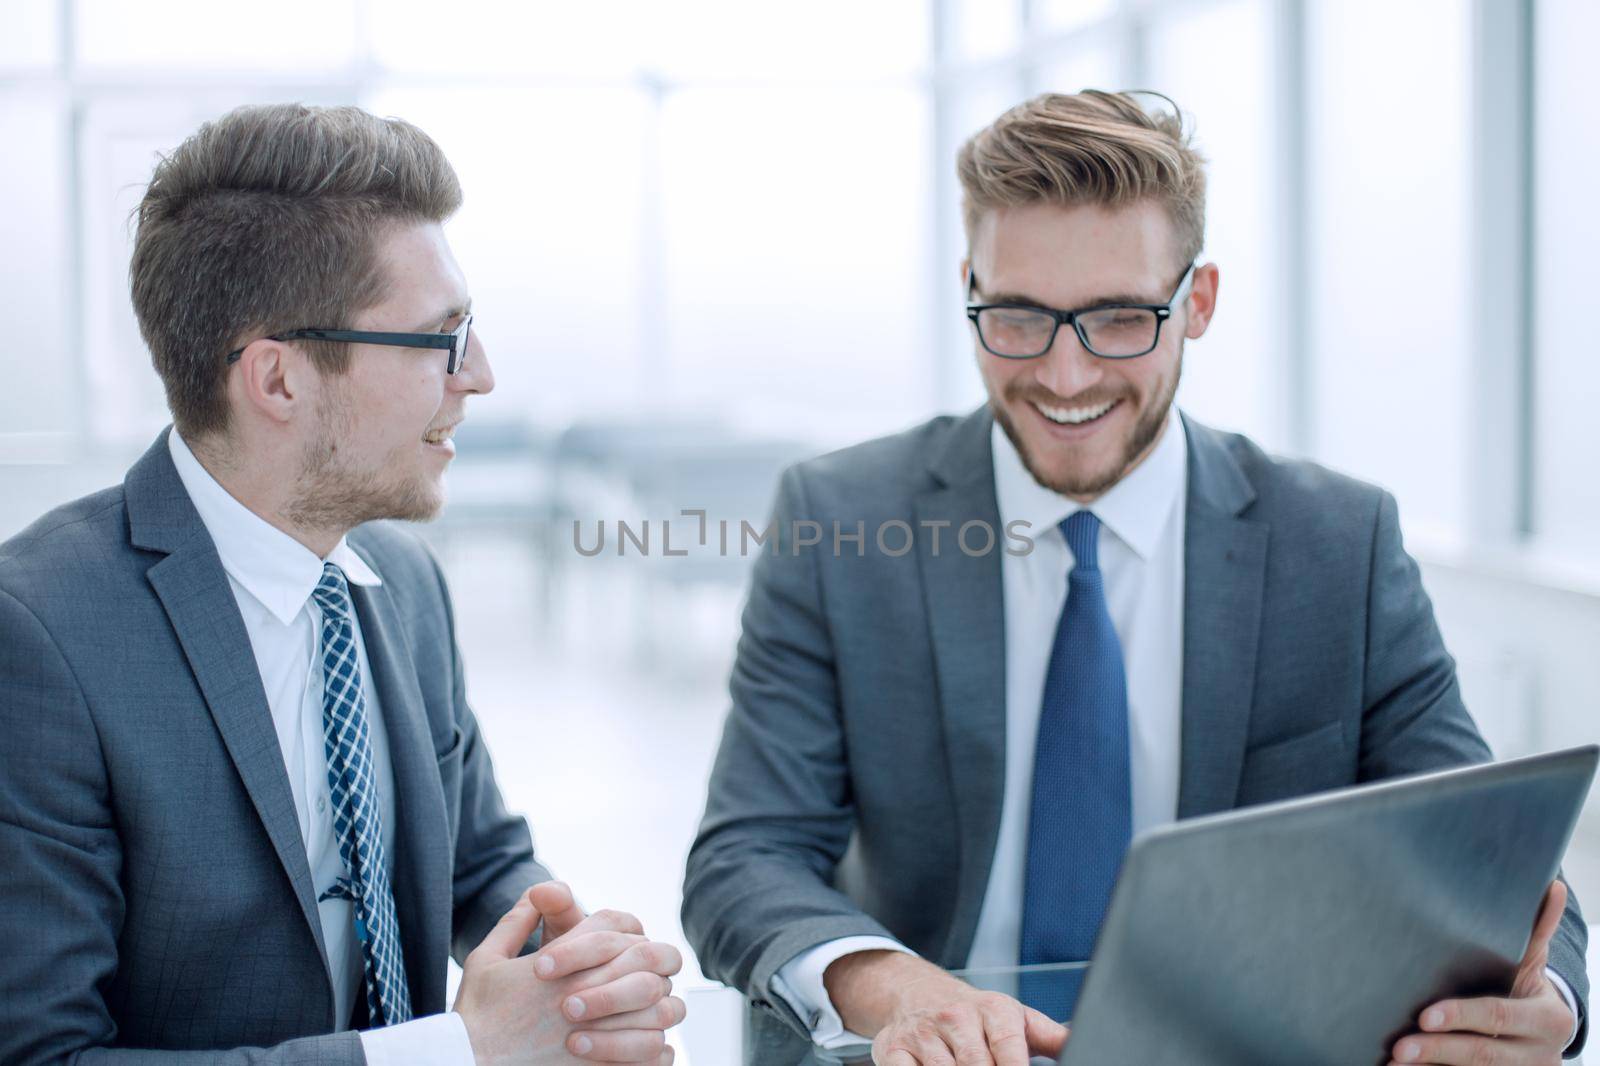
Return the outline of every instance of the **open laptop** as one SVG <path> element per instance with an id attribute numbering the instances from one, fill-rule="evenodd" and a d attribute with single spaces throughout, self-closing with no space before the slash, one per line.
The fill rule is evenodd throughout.
<path id="1" fill-rule="evenodd" d="M 1257 1063 L 1345 1066 L 1386 1063 L 1389 1049 L 1430 1001 L 1458 995 L 1506 995 L 1547 886 L 1554 879 L 1593 777 L 1600 748 L 1591 747 L 1389 781 L 1165 826 L 1136 838 L 1121 871 L 1059 1066 L 1246 1066 Z"/>

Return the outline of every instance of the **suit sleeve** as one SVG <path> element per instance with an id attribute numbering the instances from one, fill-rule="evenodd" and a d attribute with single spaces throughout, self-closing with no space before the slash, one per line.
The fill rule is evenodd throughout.
<path id="1" fill-rule="evenodd" d="M 68 663 L 54 639 L 29 608 L 10 593 L 0 589 L 0 773 L 0 942 L 7 946 L 0 956 L 0 1061 L 15 1066 L 171 1064 L 178 1066 L 266 1064 L 358 1064 L 364 1062 L 357 1034 L 299 1039 L 273 1047 L 197 1052 L 149 1051 L 111 1048 L 118 1031 L 103 996 L 116 970 L 125 903 L 120 887 L 122 854 L 111 802 L 109 780 L 94 719 Z"/>
<path id="2" fill-rule="evenodd" d="M 834 873 L 849 844 L 855 821 L 832 643 L 815 553 L 791 546 L 794 523 L 809 517 L 799 468 L 788 471 L 782 480 L 772 526 L 776 549 L 762 549 L 755 568 L 730 684 L 732 704 L 712 772 L 705 816 L 688 858 L 682 915 L 685 931 L 707 975 L 744 991 L 757 1006 L 774 1010 L 801 1034 L 808 1031 L 787 1005 L 774 1002 L 770 982 L 784 964 L 810 948 L 842 937 L 892 935 L 832 885 Z"/>
<path id="3" fill-rule="evenodd" d="M 1384 492 L 1377 509 L 1370 572 L 1364 718 L 1361 734 L 1360 777 L 1366 781 L 1486 761 L 1492 756 L 1461 700 L 1453 659 L 1446 650 L 1416 563 L 1403 548 L 1395 500 Z M 1550 949 L 1550 967 L 1565 980 L 1579 1004 L 1579 1030 L 1569 1054 L 1582 1050 L 1587 1032 L 1586 928 L 1577 899 L 1569 891 L 1568 907 Z"/>
<path id="4" fill-rule="evenodd" d="M 530 830 L 524 817 L 508 812 L 496 781 L 493 764 L 465 691 L 465 671 L 454 629 L 453 607 L 442 572 L 430 559 L 445 607 L 451 650 L 453 681 L 453 703 L 457 724 L 462 732 L 463 760 L 460 815 L 453 873 L 452 956 L 460 963 L 530 885 L 552 879 L 551 873 L 536 859 Z M 537 946 L 536 940 L 530 940 L 529 951 Z"/>

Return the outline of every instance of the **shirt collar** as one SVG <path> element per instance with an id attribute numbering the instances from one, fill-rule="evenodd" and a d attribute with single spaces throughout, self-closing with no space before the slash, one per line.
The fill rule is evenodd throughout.
<path id="1" fill-rule="evenodd" d="M 298 541 L 266 521 L 232 496 L 201 464 L 174 427 L 168 438 L 171 457 L 181 480 L 216 547 L 225 571 L 286 626 L 296 618 L 322 577 L 324 561 Z M 381 578 L 349 545 L 343 536 L 325 560 L 339 566 L 352 585 L 381 586 Z"/>
<path id="2" fill-rule="evenodd" d="M 1181 418 L 1173 406 L 1155 450 L 1130 473 L 1089 506 L 1102 523 L 1141 559 L 1152 558 L 1174 505 L 1184 496 L 1187 485 L 1187 441 Z M 997 420 L 992 429 L 992 446 L 997 502 L 1003 526 L 1019 520 L 1027 522 L 1033 536 L 1051 529 L 1083 506 L 1039 484 L 1027 469 L 1013 444 Z"/>

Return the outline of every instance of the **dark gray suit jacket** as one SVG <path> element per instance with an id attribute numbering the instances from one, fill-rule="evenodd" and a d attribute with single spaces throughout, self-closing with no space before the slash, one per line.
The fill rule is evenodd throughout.
<path id="1" fill-rule="evenodd" d="M 164 434 L 118 486 L 59 508 L 0 547 L 0 1063 L 361 1063 L 364 1058 L 355 1032 L 333 1034 L 337 1019 L 311 877 L 284 762 L 241 615 L 214 546 L 171 464 Z M 506 812 L 465 691 L 448 595 L 438 567 L 413 535 L 382 523 L 353 531 L 348 542 L 383 578 L 381 588 L 351 587 L 389 738 L 397 796 L 393 882 L 412 1003 L 417 1016 L 445 1010 L 446 954 L 462 958 L 527 886 L 550 876 L 536 861 L 525 821 Z"/>
<path id="2" fill-rule="evenodd" d="M 1000 550 L 976 557 L 957 549 L 953 532 L 973 519 L 999 530 L 988 409 L 963 418 L 946 418 L 799 465 L 782 479 L 776 510 L 781 549 L 758 560 L 731 682 L 732 706 L 711 780 L 706 815 L 688 861 L 682 920 L 706 974 L 746 992 L 754 1004 L 750 1061 L 795 1062 L 806 1052 L 797 1018 L 769 992 L 771 978 L 789 959 L 829 939 L 860 934 L 890 935 L 947 969 L 966 964 L 987 883 L 1001 815 L 1005 742 L 1005 641 Z M 1308 464 L 1272 459 L 1243 437 L 1219 433 L 1188 420 L 1180 819 L 1403 774 L 1486 760 L 1490 754 L 1465 709 L 1416 567 L 1401 545 L 1394 500 L 1375 488 Z M 1552 966 L 1584 1000 L 1586 929 L 1574 901 L 1551 949 Z M 906 522 L 917 532 L 915 550 L 898 559 L 878 551 L 873 532 L 886 522 Z M 820 522 L 823 543 L 794 554 L 793 521 Z M 836 520 L 848 536 L 865 521 L 865 557 L 847 540 L 836 555 L 831 536 Z M 946 521 L 938 554 L 923 523 Z M 884 541 L 897 552 L 905 535 L 892 529 Z"/>

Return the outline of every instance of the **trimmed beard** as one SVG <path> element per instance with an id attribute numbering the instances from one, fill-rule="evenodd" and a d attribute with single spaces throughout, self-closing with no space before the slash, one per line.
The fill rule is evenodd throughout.
<path id="1" fill-rule="evenodd" d="M 327 390 L 318 407 L 319 432 L 302 452 L 295 490 L 285 515 L 300 528 L 346 531 L 373 520 L 429 521 L 438 516 L 443 504 L 443 495 L 417 479 L 402 481 L 385 472 L 401 468 L 408 460 L 403 446 L 390 453 L 375 469 L 357 469 L 344 458 L 355 420 L 344 391 L 336 386 Z"/>
<path id="2" fill-rule="evenodd" d="M 1095 498 L 1105 493 L 1124 478 L 1144 457 L 1158 438 L 1173 403 L 1181 376 L 1183 350 L 1180 346 L 1178 363 L 1170 385 L 1135 424 L 1125 447 L 1121 463 L 1107 474 L 1076 479 L 1051 479 L 1044 475 L 1022 438 L 1006 408 L 991 396 L 990 407 L 996 420 L 1016 450 L 1028 472 L 1041 487 L 1058 494 L 1081 498 Z"/>

